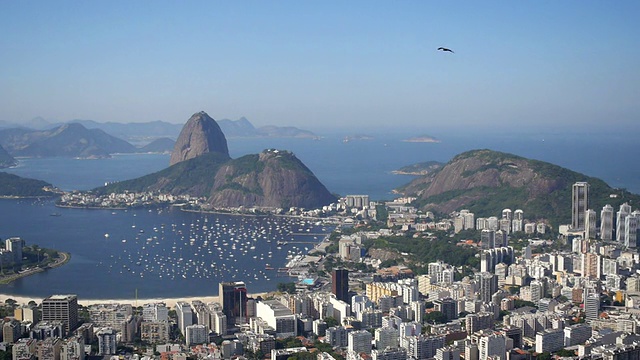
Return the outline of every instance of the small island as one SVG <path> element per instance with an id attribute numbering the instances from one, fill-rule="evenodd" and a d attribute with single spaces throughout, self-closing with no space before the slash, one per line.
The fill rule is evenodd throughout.
<path id="1" fill-rule="evenodd" d="M 4 247 L 0 252 L 1 259 L 0 266 L 0 284 L 8 284 L 20 278 L 24 277 L 63 265 L 70 260 L 70 254 L 51 249 L 42 248 L 37 245 L 25 246 L 24 240 L 19 237 L 12 237 L 4 240 Z"/>
<path id="2" fill-rule="evenodd" d="M 425 162 L 422 162 L 402 167 L 402 168 L 392 171 L 393 174 L 408 175 L 415 175 L 420 176 L 429 174 L 441 168 L 444 164 L 440 162 L 436 161 L 429 161 Z"/>
<path id="3" fill-rule="evenodd" d="M 434 137 L 427 135 L 419 135 L 421 136 L 415 136 L 401 141 L 406 142 L 411 142 L 430 143 L 438 143 L 442 142 L 438 139 Z"/>
<path id="4" fill-rule="evenodd" d="M 375 138 L 372 136 L 361 134 L 355 134 L 353 135 L 346 136 L 343 138 L 343 142 L 345 143 L 356 140 L 361 140 L 359 141 L 366 140 L 372 140 Z"/>

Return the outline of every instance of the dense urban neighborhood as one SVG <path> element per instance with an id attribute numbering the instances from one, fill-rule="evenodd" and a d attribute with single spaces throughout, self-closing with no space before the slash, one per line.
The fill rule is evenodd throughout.
<path id="1" fill-rule="evenodd" d="M 83 304 L 77 295 L 54 294 L 41 301 L 22 304 L 7 298 L 3 308 L 3 347 L 15 359 L 83 359 L 94 356 L 145 359 L 227 359 L 234 358 L 383 360 L 424 359 L 452 360 L 521 359 L 561 357 L 600 359 L 626 359 L 640 356 L 636 331 L 640 312 L 640 281 L 637 247 L 640 211 L 624 203 L 617 212 L 608 204 L 598 213 L 589 207 L 589 184 L 581 181 L 572 186 L 571 223 L 553 228 L 547 219 L 528 220 L 524 211 L 518 209 L 480 216 L 463 209 L 447 215 L 422 211 L 412 205 L 416 198 L 401 198 L 388 202 L 373 203 L 366 195 L 351 195 L 314 212 L 299 211 L 298 215 L 316 215 L 319 222 L 331 218 L 337 228 L 306 253 L 290 258 L 285 268 L 272 269 L 282 273 L 284 279 L 273 292 L 254 295 L 242 278 L 211 285 L 213 294 L 218 286 L 218 298 L 139 302 L 133 301 Z M 113 194 L 103 198 L 90 198 L 67 194 L 62 200 L 78 205 L 113 207 L 137 203 L 173 201 L 168 196 Z M 2 262 L 12 260 L 23 240 L 16 238 L 7 240 Z"/>

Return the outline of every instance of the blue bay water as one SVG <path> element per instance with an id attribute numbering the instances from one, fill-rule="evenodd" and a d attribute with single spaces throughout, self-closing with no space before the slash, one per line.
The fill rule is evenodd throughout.
<path id="1" fill-rule="evenodd" d="M 57 209 L 51 201 L 17 200 L 1 200 L 0 237 L 21 236 L 26 242 L 70 252 L 73 259 L 65 266 L 22 279 L 0 288 L 0 293 L 38 297 L 59 293 L 75 293 L 84 298 L 131 298 L 136 290 L 141 298 L 216 295 L 218 281 L 245 280 L 251 292 L 271 290 L 279 283 L 290 279 L 278 277 L 274 270 L 266 270 L 266 264 L 275 268 L 284 266 L 287 255 L 312 247 L 308 242 L 319 241 L 310 235 L 291 235 L 302 233 L 319 233 L 323 230 L 308 222 L 292 219 L 257 218 L 187 213 L 174 210 L 161 212 L 144 210 L 115 211 L 103 210 Z M 494 134 L 493 133 L 437 134 L 442 143 L 413 143 L 400 141 L 415 134 L 373 134 L 374 140 L 341 141 L 346 134 L 328 134 L 319 141 L 303 139 L 229 139 L 229 149 L 233 158 L 271 148 L 291 150 L 312 170 L 331 192 L 339 194 L 368 194 L 373 199 L 392 199 L 391 190 L 408 182 L 414 177 L 391 174 L 392 170 L 418 162 L 433 160 L 445 162 L 457 154 L 472 149 L 487 148 L 553 163 L 592 176 L 601 178 L 613 186 L 640 193 L 640 149 L 632 134 L 607 136 L 549 132 L 533 134 Z M 134 155 L 117 155 L 110 159 L 82 160 L 61 158 L 49 159 L 21 159 L 19 166 L 6 171 L 23 176 L 45 180 L 65 190 L 87 190 L 111 181 L 130 179 L 166 168 L 169 155 L 138 154 Z M 277 240 L 290 240 L 290 244 L 277 248 Z M 56 211 L 62 216 L 49 216 Z"/>

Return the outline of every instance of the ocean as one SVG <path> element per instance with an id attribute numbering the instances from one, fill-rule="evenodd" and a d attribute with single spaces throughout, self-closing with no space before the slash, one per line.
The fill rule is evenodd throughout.
<path id="1" fill-rule="evenodd" d="M 56 293 L 75 293 L 81 298 L 101 299 L 132 298 L 136 292 L 140 298 L 203 296 L 217 295 L 217 282 L 231 280 L 246 281 L 250 292 L 260 292 L 274 289 L 277 283 L 293 280 L 266 268 L 284 267 L 288 257 L 305 251 L 332 229 L 305 220 L 286 218 L 264 218 L 192 213 L 175 210 L 151 211 L 144 209 L 123 211 L 56 208 L 51 200 L 46 201 L 5 199 L 0 201 L 0 239 L 18 235 L 28 243 L 72 253 L 72 260 L 64 266 L 0 286 L 0 293 L 24 296 L 43 297 Z M 229 149 L 233 158 L 271 148 L 290 150 L 308 166 L 330 191 L 341 195 L 366 194 L 375 200 L 393 199 L 392 190 L 410 181 L 412 176 L 391 174 L 393 170 L 418 162 L 433 160 L 445 162 L 457 154 L 472 149 L 488 148 L 553 163 L 587 175 L 601 178 L 612 186 L 625 188 L 640 194 L 640 147 L 632 135 L 570 134 L 562 133 L 500 134 L 474 132 L 463 134 L 438 134 L 442 143 L 419 143 L 403 142 L 410 134 L 372 134 L 375 139 L 343 141 L 344 133 L 325 134 L 319 141 L 304 139 L 229 139 Z M 45 180 L 65 190 L 87 190 L 108 182 L 129 179 L 163 169 L 168 163 L 169 155 L 138 154 L 134 155 L 116 155 L 109 159 L 83 160 L 62 158 L 46 159 L 20 159 L 20 165 L 6 171 L 23 176 Z M 287 245 L 277 246 L 278 241 L 288 241 Z M 62 216 L 49 216 L 58 212 Z"/>

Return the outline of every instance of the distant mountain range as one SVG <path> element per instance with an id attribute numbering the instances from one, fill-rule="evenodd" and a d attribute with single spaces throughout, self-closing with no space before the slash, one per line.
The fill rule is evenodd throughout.
<path id="1" fill-rule="evenodd" d="M 71 157 L 94 158 L 107 157 L 114 153 L 131 153 L 136 152 L 137 148 L 125 141 L 110 135 L 99 129 L 89 129 L 78 123 L 63 124 L 53 129 L 40 131 L 21 128 L 16 128 L 0 130 L 0 143 L 12 156 L 35 157 Z"/>
<path id="2" fill-rule="evenodd" d="M 37 117 L 21 124 L 5 122 L 0 122 L 0 128 L 17 128 L 41 130 L 49 130 L 68 123 L 75 123 L 83 125 L 86 129 L 99 129 L 111 135 L 136 143 L 144 143 L 160 137 L 177 138 L 184 124 L 175 124 L 162 121 L 158 121 L 134 123 L 98 122 L 91 120 L 74 119 L 65 123 L 59 122 L 49 122 L 41 117 Z M 246 137 L 287 137 L 315 139 L 319 137 L 312 132 L 294 127 L 265 126 L 257 128 L 243 116 L 237 120 L 222 119 L 217 122 L 227 138 Z"/>

